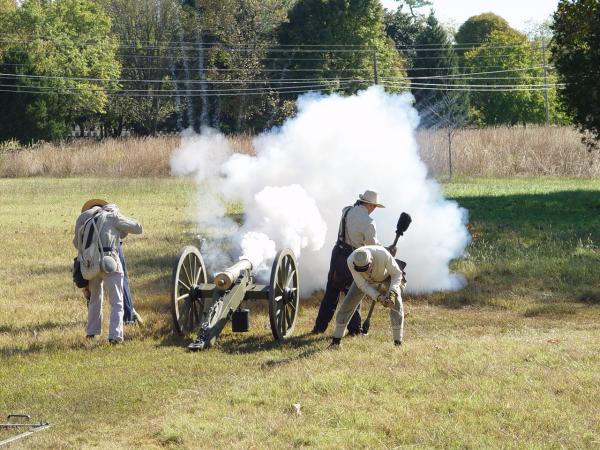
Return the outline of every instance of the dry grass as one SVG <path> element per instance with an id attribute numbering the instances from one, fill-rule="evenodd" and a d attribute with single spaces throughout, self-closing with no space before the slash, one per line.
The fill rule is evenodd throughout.
<path id="1" fill-rule="evenodd" d="M 457 131 L 453 141 L 453 175 L 474 177 L 483 176 L 502 177 L 517 176 L 544 176 L 595 177 L 600 176 L 600 152 L 589 153 L 581 142 L 579 133 L 571 127 L 500 127 L 502 128 L 468 129 Z M 106 176 L 117 177 L 166 176 L 170 175 L 169 156 L 181 144 L 178 136 L 116 139 L 102 141 L 80 140 L 59 144 L 42 144 L 31 147 L 21 148 L 10 143 L 0 144 L 0 177 L 52 176 L 57 177 L 80 176 Z M 417 137 L 422 155 L 434 177 L 448 174 L 447 140 L 444 131 L 423 131 Z M 230 145 L 239 153 L 254 154 L 251 137 L 247 135 L 229 137 Z"/>
<path id="2" fill-rule="evenodd" d="M 549 176 L 594 177 L 600 176 L 600 152 L 589 153 L 581 140 L 581 134 L 572 127 L 547 127 L 529 126 L 527 127 L 506 127 L 457 130 L 452 142 L 452 153 L 453 175 L 464 176 L 504 177 L 515 176 Z M 437 176 L 448 174 L 448 143 L 445 129 L 437 131 L 420 131 L 417 137 L 422 156 L 433 174 Z"/>
<path id="3" fill-rule="evenodd" d="M 43 143 L 29 147 L 19 147 L 10 142 L 0 146 L 0 176 L 9 178 L 39 176 L 62 177 L 77 176 L 144 177 L 170 176 L 169 158 L 171 154 L 179 145 L 181 140 L 180 136 L 161 136 L 157 137 L 110 139 L 102 141 L 80 139 L 58 144 Z M 241 153 L 253 153 L 252 145 L 249 136 L 242 135 L 229 138 L 232 148 Z"/>
<path id="4" fill-rule="evenodd" d="M 522 448 L 527 449 L 598 448 L 600 432 L 600 295 L 597 270 L 600 259 L 600 180 L 536 179 L 478 179 L 444 184 L 444 192 L 470 210 L 473 238 L 468 255 L 453 265 L 467 276 L 470 285 L 463 291 L 406 298 L 407 323 L 404 348 L 392 348 L 389 321 L 382 307 L 376 308 L 369 337 L 345 339 L 341 351 L 326 351 L 329 335 L 310 336 L 321 293 L 302 299 L 295 336 L 282 344 L 271 340 L 266 302 L 251 301 L 251 332 L 234 335 L 228 325 L 213 350 L 192 354 L 185 349 L 193 335 L 182 338 L 172 334 L 169 307 L 170 272 L 175 254 L 203 231 L 190 222 L 190 197 L 196 195 L 193 180 L 177 178 L 106 179 L 66 178 L 0 179 L 0 229 L 3 237 L 0 275 L 0 414 L 27 412 L 36 420 L 47 420 L 53 427 L 8 447 L 12 449 L 285 449 L 416 448 L 465 449 Z M 85 301 L 70 279 L 72 227 L 80 205 L 92 195 L 115 199 L 125 212 L 144 223 L 144 234 L 127 237 L 125 245 L 135 305 L 146 321 L 142 326 L 126 326 L 124 346 L 109 346 L 105 339 L 85 340 Z M 302 415 L 295 414 L 294 403 L 300 403 Z M 230 214 L 241 213 L 231 204 Z"/>

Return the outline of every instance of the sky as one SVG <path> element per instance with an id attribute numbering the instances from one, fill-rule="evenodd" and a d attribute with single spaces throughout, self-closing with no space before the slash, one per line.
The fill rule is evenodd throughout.
<path id="1" fill-rule="evenodd" d="M 538 23 L 547 20 L 556 9 L 559 0 L 431 0 L 437 18 L 443 23 L 453 25 L 456 29 L 471 16 L 487 12 L 492 12 L 506 19 L 512 27 L 522 31 L 528 29 L 528 20 Z M 400 3 L 394 0 L 381 0 L 382 5 L 388 9 L 396 9 Z M 427 12 L 429 7 L 425 7 L 422 11 Z"/>

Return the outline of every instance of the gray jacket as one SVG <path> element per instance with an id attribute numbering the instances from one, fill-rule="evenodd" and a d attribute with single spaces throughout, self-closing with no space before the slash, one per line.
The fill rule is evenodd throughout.
<path id="1" fill-rule="evenodd" d="M 128 233 L 139 234 L 143 233 L 143 227 L 136 220 L 122 215 L 114 204 L 109 204 L 102 208 L 97 206 L 85 211 L 77 218 L 73 241 L 73 245 L 79 250 L 80 235 L 82 228 L 86 221 L 102 210 L 106 212 L 106 216 L 104 224 L 100 233 L 100 243 L 104 249 L 110 249 L 104 252 L 113 256 L 117 262 L 117 271 L 122 273 L 122 268 L 118 256 L 118 249 L 120 239 L 124 238 Z"/>
<path id="2" fill-rule="evenodd" d="M 370 216 L 366 208 L 362 205 L 353 205 L 355 206 L 344 208 L 343 213 L 344 214 L 348 208 L 350 208 L 346 217 L 346 235 L 343 237 L 345 242 L 354 248 L 357 248 L 366 245 L 379 245 L 374 221 Z M 338 235 L 341 234 L 341 229 L 342 225 L 340 222 L 340 229 Z"/>

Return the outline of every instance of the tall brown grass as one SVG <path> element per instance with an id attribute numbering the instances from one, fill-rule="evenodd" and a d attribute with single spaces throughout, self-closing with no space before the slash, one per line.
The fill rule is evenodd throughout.
<path id="1" fill-rule="evenodd" d="M 588 152 L 586 146 L 581 141 L 581 134 L 572 127 L 506 127 L 457 130 L 452 140 L 452 175 L 467 176 L 506 177 L 511 176 L 543 176 L 600 177 L 600 152 Z M 432 173 L 437 176 L 449 174 L 447 131 L 443 130 L 434 131 L 422 130 L 417 133 L 417 139 L 422 157 Z"/>
<path id="2" fill-rule="evenodd" d="M 600 177 L 600 152 L 589 153 L 581 142 L 579 132 L 569 127 L 500 127 L 496 128 L 457 130 L 452 142 L 453 175 L 462 176 L 535 176 L 544 175 L 582 177 Z M 118 139 L 98 141 L 80 139 L 60 144 L 40 144 L 30 147 L 20 147 L 11 142 L 0 145 L 0 177 L 20 177 L 43 176 L 58 177 L 81 176 L 141 177 L 146 176 L 170 176 L 169 159 L 171 154 L 180 144 L 180 137 L 174 136 Z M 448 174 L 448 145 L 445 131 L 420 130 L 417 134 L 420 152 L 432 175 L 443 176 Z M 254 154 L 251 136 L 242 135 L 229 138 L 232 148 L 241 153 Z"/>

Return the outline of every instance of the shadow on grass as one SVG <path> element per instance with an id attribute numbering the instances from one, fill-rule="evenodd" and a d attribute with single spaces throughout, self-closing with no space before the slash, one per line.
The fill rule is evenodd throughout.
<path id="1" fill-rule="evenodd" d="M 577 300 L 585 304 L 592 305 L 600 305 L 600 290 L 596 291 L 588 291 L 584 292 L 578 296 Z"/>
<path id="2" fill-rule="evenodd" d="M 263 337 L 258 337 L 254 336 L 241 340 L 230 340 L 219 345 L 220 350 L 229 354 L 251 354 L 261 352 L 269 352 L 275 349 L 304 349 L 299 353 L 277 359 L 270 359 L 261 363 L 260 370 L 271 370 L 301 360 L 308 358 L 324 350 L 325 349 L 313 345 L 323 338 L 307 333 L 305 334 L 291 337 L 285 340 L 275 340 L 265 341 Z"/>
<path id="3" fill-rule="evenodd" d="M 86 325 L 84 321 L 59 322 L 50 320 L 38 324 L 17 326 L 9 324 L 0 324 L 0 333 L 13 333 L 17 334 L 22 333 L 35 333 L 57 329 L 64 329 L 78 327 L 82 328 Z"/>
<path id="4" fill-rule="evenodd" d="M 14 346 L 9 346 L 0 348 L 0 358 L 7 358 L 17 356 L 25 356 L 37 354 L 48 354 L 58 352 L 77 350 L 91 350 L 102 345 L 108 345 L 108 340 L 99 338 L 93 341 L 88 341 L 82 336 L 81 340 L 79 340 L 66 344 L 61 339 L 56 339 L 46 342 L 34 342 L 24 347 Z"/>
<path id="5" fill-rule="evenodd" d="M 268 339 L 272 336 L 252 336 L 242 339 L 234 339 L 220 342 L 219 347 L 224 353 L 239 354 L 244 354 L 261 352 L 281 348 L 303 348 L 316 342 L 323 339 L 320 337 L 306 333 L 302 335 L 294 336 L 284 340 Z"/>
<path id="6" fill-rule="evenodd" d="M 270 339 L 271 335 L 251 336 L 241 339 L 235 339 L 230 335 L 218 337 L 215 345 L 208 349 L 202 351 L 199 353 L 216 351 L 228 354 L 252 354 L 262 352 L 269 352 L 276 349 L 305 349 L 301 353 L 280 359 L 275 359 L 267 361 L 261 364 L 261 369 L 268 369 L 283 365 L 298 360 L 306 358 L 323 350 L 313 345 L 317 342 L 322 340 L 322 337 L 316 336 L 307 333 L 299 336 L 294 336 L 282 341 Z M 186 350 L 191 341 L 190 336 L 182 336 L 171 333 L 161 340 L 159 346 L 178 347 Z"/>
<path id="7" fill-rule="evenodd" d="M 423 300 L 431 304 L 453 309 L 458 309 L 474 305 L 500 307 L 501 303 L 509 304 L 515 298 L 541 305 L 548 301 L 597 303 L 600 296 L 598 274 L 589 268 L 600 266 L 600 254 L 597 246 L 600 241 L 600 192 L 591 190 L 576 190 L 549 193 L 496 196 L 470 196 L 453 198 L 463 207 L 468 208 L 473 240 L 468 249 L 469 256 L 464 260 L 471 267 L 468 275 L 468 286 L 461 291 L 440 293 L 413 297 L 418 301 Z M 570 315 L 569 309 L 552 307 L 552 314 Z M 537 314 L 536 310 L 531 309 L 530 314 Z M 407 277 L 410 284 L 410 268 Z M 543 314 L 551 311 L 539 310 Z M 455 263 L 460 267 L 461 260 Z"/>
<path id="8" fill-rule="evenodd" d="M 594 233 L 597 238 L 600 234 L 600 193 L 596 191 L 578 191 L 562 191 L 545 194 L 524 194 L 500 196 L 469 196 L 453 198 L 462 206 L 469 210 L 469 217 L 472 222 L 481 222 L 488 225 L 504 225 L 508 227 L 517 229 L 523 225 L 533 225 L 542 230 L 550 226 L 565 230 L 579 229 L 583 234 Z"/>

